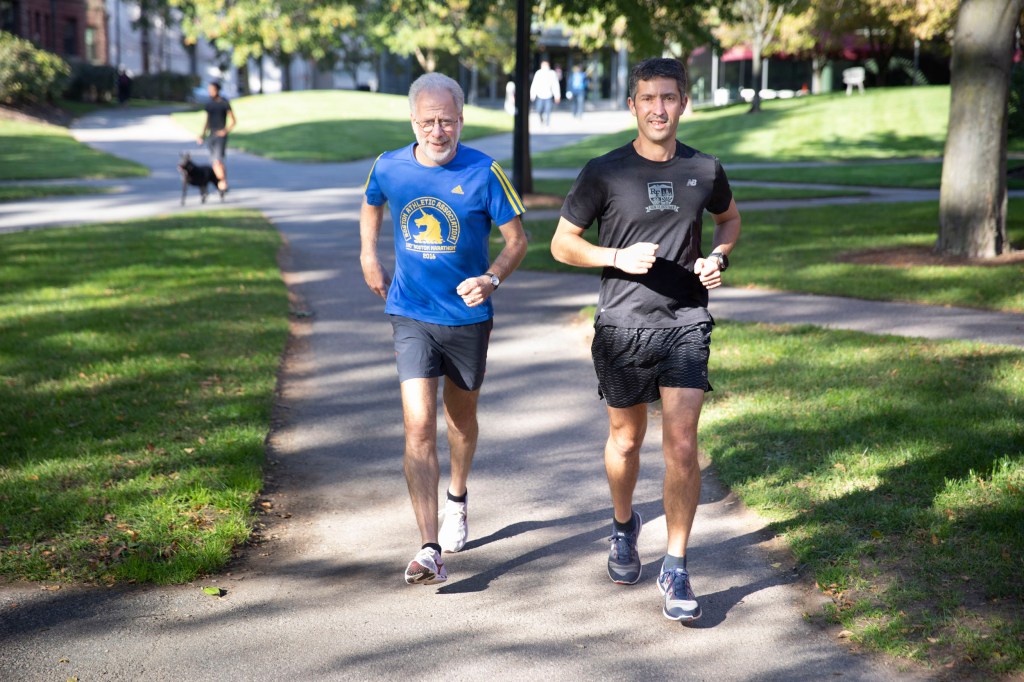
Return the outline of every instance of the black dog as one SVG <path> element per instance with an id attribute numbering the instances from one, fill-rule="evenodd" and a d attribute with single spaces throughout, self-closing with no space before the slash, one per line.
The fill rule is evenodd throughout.
<path id="1" fill-rule="evenodd" d="M 199 187 L 202 203 L 206 202 L 208 195 L 208 184 L 217 185 L 217 180 L 213 168 L 207 165 L 198 165 L 192 161 L 189 153 L 183 153 L 177 167 L 182 177 L 182 190 L 181 205 L 184 205 L 188 186 L 193 185 Z M 225 192 L 220 190 L 220 197 L 223 202 Z"/>

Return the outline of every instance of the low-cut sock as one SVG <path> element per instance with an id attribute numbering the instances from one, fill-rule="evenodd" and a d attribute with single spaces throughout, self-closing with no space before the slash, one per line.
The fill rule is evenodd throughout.
<path id="1" fill-rule="evenodd" d="M 632 511 L 630 520 L 625 523 L 621 523 L 613 517 L 613 528 L 615 532 L 624 533 L 630 533 L 634 531 L 636 527 L 636 513 Z"/>
<path id="2" fill-rule="evenodd" d="M 451 493 L 450 490 L 447 493 L 447 499 L 454 502 L 461 503 L 466 503 L 468 495 L 468 489 L 464 494 L 460 496 L 456 496 Z"/>
<path id="3" fill-rule="evenodd" d="M 420 549 L 425 549 L 429 548 L 434 550 L 436 553 L 441 554 L 442 550 L 438 543 L 425 543 Z"/>
<path id="4" fill-rule="evenodd" d="M 678 568 L 685 570 L 687 570 L 686 557 L 677 557 L 666 553 L 662 567 L 662 572 L 664 572 Z"/>

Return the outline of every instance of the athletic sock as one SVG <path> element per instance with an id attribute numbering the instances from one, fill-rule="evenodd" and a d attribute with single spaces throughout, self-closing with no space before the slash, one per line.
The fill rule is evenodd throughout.
<path id="1" fill-rule="evenodd" d="M 686 557 L 677 557 L 666 553 L 662 567 L 662 572 L 678 568 L 686 569 Z"/>
<path id="2" fill-rule="evenodd" d="M 426 543 L 420 548 L 423 549 L 430 548 L 439 554 L 443 553 L 439 543 Z"/>
<path id="3" fill-rule="evenodd" d="M 451 501 L 461 503 L 465 503 L 467 499 L 468 493 L 468 489 L 464 494 L 460 496 L 456 496 L 451 493 L 450 490 L 447 493 L 447 499 Z"/>
<path id="4" fill-rule="evenodd" d="M 629 521 L 625 523 L 620 523 L 613 515 L 613 527 L 616 532 L 629 533 L 635 529 L 636 523 L 636 519 L 635 514 L 632 513 Z"/>

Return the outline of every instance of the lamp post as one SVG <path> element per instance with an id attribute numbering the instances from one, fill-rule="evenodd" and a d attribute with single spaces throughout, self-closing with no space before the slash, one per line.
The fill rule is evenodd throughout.
<path id="1" fill-rule="evenodd" d="M 529 127 L 530 48 L 530 32 L 532 17 L 532 0 L 517 0 L 516 55 L 516 62 L 514 79 L 516 108 L 514 124 L 513 155 L 513 183 L 521 196 L 532 192 L 532 172 L 530 160 Z"/>

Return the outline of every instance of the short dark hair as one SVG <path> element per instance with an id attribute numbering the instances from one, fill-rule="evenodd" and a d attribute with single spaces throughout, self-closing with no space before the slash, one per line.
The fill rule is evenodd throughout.
<path id="1" fill-rule="evenodd" d="M 218 93 L 221 91 L 222 87 L 221 83 L 218 81 L 211 81 L 208 86 L 215 88 L 215 89 Z"/>
<path id="2" fill-rule="evenodd" d="M 676 80 L 678 84 L 680 95 L 684 97 L 687 96 L 688 87 L 686 71 L 684 65 L 678 60 L 674 58 L 649 58 L 635 65 L 630 72 L 628 87 L 629 99 L 635 99 L 639 81 L 648 81 L 657 78 L 667 78 Z"/>

